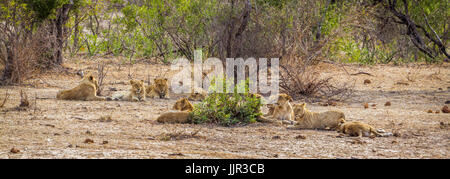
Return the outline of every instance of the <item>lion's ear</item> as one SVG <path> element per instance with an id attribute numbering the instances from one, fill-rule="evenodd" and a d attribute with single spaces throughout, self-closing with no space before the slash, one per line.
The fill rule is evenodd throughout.
<path id="1" fill-rule="evenodd" d="M 300 106 L 304 108 L 306 107 L 306 103 L 302 103 Z"/>
<path id="2" fill-rule="evenodd" d="M 129 81 L 131 85 L 135 84 L 135 81 L 133 80 L 131 80 Z"/>
<path id="3" fill-rule="evenodd" d="M 162 79 L 165 81 L 163 82 L 168 82 L 168 79 L 166 78 Z"/>
<path id="4" fill-rule="evenodd" d="M 293 102 L 293 100 L 291 96 L 289 95 L 287 95 L 288 100 L 291 102 Z"/>

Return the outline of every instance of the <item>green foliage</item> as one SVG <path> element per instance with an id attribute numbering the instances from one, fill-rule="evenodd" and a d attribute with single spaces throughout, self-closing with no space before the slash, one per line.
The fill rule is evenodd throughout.
<path id="1" fill-rule="evenodd" d="M 257 118 L 262 115 L 260 111 L 260 107 L 262 106 L 262 101 L 254 96 L 248 93 L 238 93 L 238 88 L 248 88 L 243 86 L 241 82 L 240 85 L 236 86 L 233 93 L 219 93 L 214 90 L 207 98 L 200 103 L 196 104 L 193 113 L 193 122 L 198 124 L 199 123 L 217 123 L 221 125 L 228 126 L 239 124 L 243 124 L 252 123 L 256 122 Z M 214 88 L 214 85 L 211 85 L 211 88 Z"/>

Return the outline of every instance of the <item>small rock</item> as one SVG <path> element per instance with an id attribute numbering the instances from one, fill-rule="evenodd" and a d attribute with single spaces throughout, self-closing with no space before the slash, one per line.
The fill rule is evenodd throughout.
<path id="1" fill-rule="evenodd" d="M 368 103 L 364 103 L 364 107 L 365 109 L 369 108 L 369 104 Z"/>
<path id="2" fill-rule="evenodd" d="M 108 144 L 110 142 L 106 141 L 103 141 L 102 144 Z"/>
<path id="3" fill-rule="evenodd" d="M 94 143 L 94 140 L 90 139 L 85 139 L 84 143 L 90 144 Z"/>
<path id="4" fill-rule="evenodd" d="M 84 133 L 91 135 L 89 134 L 92 134 L 92 132 L 88 130 Z"/>
<path id="5" fill-rule="evenodd" d="M 441 112 L 438 110 L 436 110 L 435 113 L 438 114 Z"/>
<path id="6" fill-rule="evenodd" d="M 19 153 L 21 151 L 19 149 L 13 148 L 10 150 L 10 152 L 16 154 L 14 153 Z"/>
<path id="7" fill-rule="evenodd" d="M 442 109 L 442 112 L 445 113 L 450 113 L 450 110 L 446 104 Z"/>
<path id="8" fill-rule="evenodd" d="M 281 139 L 281 137 L 279 136 L 273 136 L 272 139 Z"/>
<path id="9" fill-rule="evenodd" d="M 370 106 L 375 107 L 376 107 L 376 104 L 373 104 Z"/>
<path id="10" fill-rule="evenodd" d="M 394 140 L 390 143 L 393 144 L 398 144 L 398 141 Z"/>
<path id="11" fill-rule="evenodd" d="M 273 156 L 274 158 L 278 158 L 278 154 L 274 154 Z"/>
<path id="12" fill-rule="evenodd" d="M 388 100 L 385 104 L 385 106 L 391 106 L 391 102 L 389 101 Z"/>
<path id="13" fill-rule="evenodd" d="M 300 135 L 299 135 L 294 138 L 296 139 L 306 139 L 306 136 Z"/>
<path id="14" fill-rule="evenodd" d="M 371 80 L 367 79 L 365 79 L 364 82 L 365 86 L 366 84 L 370 84 L 371 82 Z"/>
<path id="15" fill-rule="evenodd" d="M 73 146 L 74 145 L 70 144 L 66 147 L 73 148 Z"/>
<path id="16" fill-rule="evenodd" d="M 428 113 L 432 113 L 434 112 L 430 109 L 426 112 Z"/>
<path id="17" fill-rule="evenodd" d="M 444 90 L 442 88 L 438 88 L 438 90 Z"/>

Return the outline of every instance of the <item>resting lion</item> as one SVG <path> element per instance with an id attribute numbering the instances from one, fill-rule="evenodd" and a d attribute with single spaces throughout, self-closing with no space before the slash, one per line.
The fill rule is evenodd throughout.
<path id="1" fill-rule="evenodd" d="M 113 100 L 132 101 L 136 102 L 137 101 L 144 101 L 146 96 L 146 93 L 143 80 L 137 81 L 139 80 L 130 80 L 130 83 L 132 87 L 129 91 L 120 91 L 113 94 L 112 98 Z"/>
<path id="2" fill-rule="evenodd" d="M 188 99 L 184 98 L 182 98 L 177 101 L 176 102 L 173 106 L 172 109 L 182 111 L 189 111 L 189 112 L 194 110 L 194 106 L 190 103 Z"/>
<path id="3" fill-rule="evenodd" d="M 369 137 L 373 134 L 378 137 L 384 137 L 392 135 L 391 133 L 388 133 L 375 130 L 375 128 L 368 124 L 361 122 L 357 121 L 353 121 L 351 122 L 344 122 L 339 124 L 337 128 L 337 131 L 342 133 L 347 134 L 351 136 L 363 137 Z"/>
<path id="4" fill-rule="evenodd" d="M 278 95 L 278 98 L 273 111 L 272 118 L 276 120 L 281 120 L 281 123 L 290 123 L 290 124 L 294 123 L 294 112 L 291 104 L 290 103 L 292 100 L 291 96 L 283 93 Z"/>
<path id="5" fill-rule="evenodd" d="M 58 91 L 56 98 L 62 100 L 76 100 L 95 101 L 104 101 L 107 99 L 100 97 L 96 95 L 98 87 L 98 83 L 96 79 L 90 74 L 83 78 L 79 85 L 72 89 Z"/>
<path id="6" fill-rule="evenodd" d="M 151 98 L 155 98 L 158 97 L 162 99 L 162 98 L 166 98 L 166 99 L 170 98 L 169 93 L 168 79 L 166 78 L 155 78 L 154 80 L 154 84 L 147 86 L 146 89 L 147 96 Z"/>
<path id="7" fill-rule="evenodd" d="M 192 118 L 191 113 L 192 112 L 186 111 L 178 111 L 174 112 L 167 112 L 160 115 L 156 120 L 160 123 L 190 123 Z"/>
<path id="8" fill-rule="evenodd" d="M 197 88 L 196 87 L 197 91 L 193 90 L 192 89 L 192 93 L 189 95 L 188 99 L 192 101 L 199 101 L 204 100 L 207 96 L 207 92 L 201 88 Z M 197 92 L 198 90 L 200 92 Z"/>
<path id="9" fill-rule="evenodd" d="M 309 110 L 304 107 L 306 107 L 306 103 L 301 103 L 303 104 L 295 104 L 294 106 L 295 120 L 295 127 L 293 128 L 300 129 L 335 129 L 340 123 L 345 122 L 345 116 L 343 112 L 337 111 L 329 111 L 318 113 L 309 111 Z"/>

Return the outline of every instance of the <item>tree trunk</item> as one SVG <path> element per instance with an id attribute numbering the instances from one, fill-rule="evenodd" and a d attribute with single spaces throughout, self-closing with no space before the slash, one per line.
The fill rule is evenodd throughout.
<path id="1" fill-rule="evenodd" d="M 71 9 L 72 5 L 73 4 L 65 4 L 58 10 L 57 17 L 53 22 L 55 26 L 56 33 L 55 60 L 55 64 L 57 65 L 61 65 L 63 61 L 63 45 L 65 40 L 65 36 L 64 31 L 65 33 L 64 26 L 65 24 L 69 18 L 69 10 Z"/>

